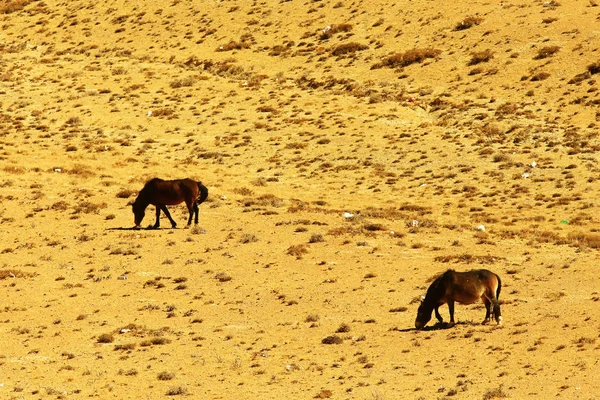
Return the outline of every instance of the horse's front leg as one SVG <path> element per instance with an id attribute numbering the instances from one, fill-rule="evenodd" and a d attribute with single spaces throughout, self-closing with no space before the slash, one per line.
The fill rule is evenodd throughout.
<path id="1" fill-rule="evenodd" d="M 160 216 L 161 206 L 157 205 L 156 206 L 156 219 L 155 223 L 152 228 L 154 229 L 158 229 L 160 226 Z"/>
<path id="2" fill-rule="evenodd" d="M 435 315 L 437 320 L 441 323 L 443 322 L 443 319 L 439 312 L 439 306 L 436 306 L 434 309 Z"/>
<path id="3" fill-rule="evenodd" d="M 167 208 L 166 205 L 161 205 L 161 208 L 164 213 L 172 224 L 172 228 L 176 228 L 176 223 L 171 216 L 170 213 Z M 158 213 L 157 215 L 157 224 L 158 222 Z"/>

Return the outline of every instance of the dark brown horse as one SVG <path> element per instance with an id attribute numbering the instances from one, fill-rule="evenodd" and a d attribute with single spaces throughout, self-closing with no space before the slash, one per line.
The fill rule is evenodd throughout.
<path id="1" fill-rule="evenodd" d="M 486 307 L 486 314 L 483 324 L 489 323 L 492 312 L 497 323 L 501 326 L 502 322 L 499 299 L 501 288 L 501 278 L 496 274 L 486 269 L 480 269 L 463 272 L 457 272 L 453 270 L 448 270 L 436 278 L 429 287 L 425 297 L 420 304 L 415 322 L 415 327 L 420 330 L 430 321 L 432 312 L 435 311 L 435 315 L 439 322 L 444 322 L 438 309 L 442 304 L 448 303 L 451 324 L 454 324 L 454 301 L 464 304 L 471 304 L 479 300 L 483 301 Z"/>
<path id="2" fill-rule="evenodd" d="M 208 195 L 208 190 L 201 182 L 197 182 L 191 179 L 171 180 L 163 180 L 158 178 L 154 178 L 147 182 L 138 195 L 132 206 L 134 217 L 135 227 L 139 228 L 144 217 L 146 208 L 151 204 L 156 206 L 156 221 L 153 227 L 154 229 L 159 228 L 160 224 L 159 218 L 161 209 L 171 222 L 173 228 L 176 228 L 176 223 L 172 218 L 166 206 L 179 204 L 185 202 L 189 212 L 188 226 L 190 225 L 193 217 L 195 216 L 194 223 L 198 223 L 199 204 L 205 201 Z"/>

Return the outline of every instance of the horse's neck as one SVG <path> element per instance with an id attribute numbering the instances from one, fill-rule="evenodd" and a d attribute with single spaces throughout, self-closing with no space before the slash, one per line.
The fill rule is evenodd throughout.
<path id="1" fill-rule="evenodd" d="M 140 193 L 135 201 L 135 204 L 136 202 L 138 208 L 145 209 L 150 205 L 150 203 L 149 196 L 145 195 L 145 193 L 140 192 Z"/>

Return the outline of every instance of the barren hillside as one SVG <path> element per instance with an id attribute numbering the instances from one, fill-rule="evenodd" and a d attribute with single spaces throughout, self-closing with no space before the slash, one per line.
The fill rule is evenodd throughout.
<path id="1" fill-rule="evenodd" d="M 310 1 L 50 1 L 0 1 L 0 274 L 4 303 L 0 308 L 0 398 L 21 398 L 390 399 L 597 398 L 599 301 L 598 160 L 600 10 L 595 1 L 474 2 Z M 424 331 L 413 330 L 417 306 L 433 277 L 447 269 L 487 268 L 501 275 L 504 326 L 482 325 L 484 304 L 456 305 L 456 326 L 430 323 Z M 188 213 L 184 206 L 169 207 L 180 226 L 171 230 L 164 216 L 161 230 L 133 230 L 131 205 L 145 181 L 156 176 L 168 179 L 187 177 L 202 181 L 211 191 L 200 210 L 200 225 L 184 228 Z M 143 226 L 154 224 L 154 206 L 149 206 Z M 447 322 L 448 308 L 439 309 Z"/>

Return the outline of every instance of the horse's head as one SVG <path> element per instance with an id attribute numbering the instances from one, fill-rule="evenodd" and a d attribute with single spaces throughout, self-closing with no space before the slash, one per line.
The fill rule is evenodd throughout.
<path id="1" fill-rule="evenodd" d="M 134 214 L 134 218 L 135 228 L 139 228 L 142 221 L 145 215 L 145 207 L 144 207 L 136 201 L 132 205 L 132 210 Z"/>
<path id="2" fill-rule="evenodd" d="M 415 322 L 415 328 L 420 330 L 424 328 L 426 324 L 430 321 L 433 309 L 432 309 L 425 304 L 424 298 L 422 298 L 417 312 L 417 316 Z"/>

